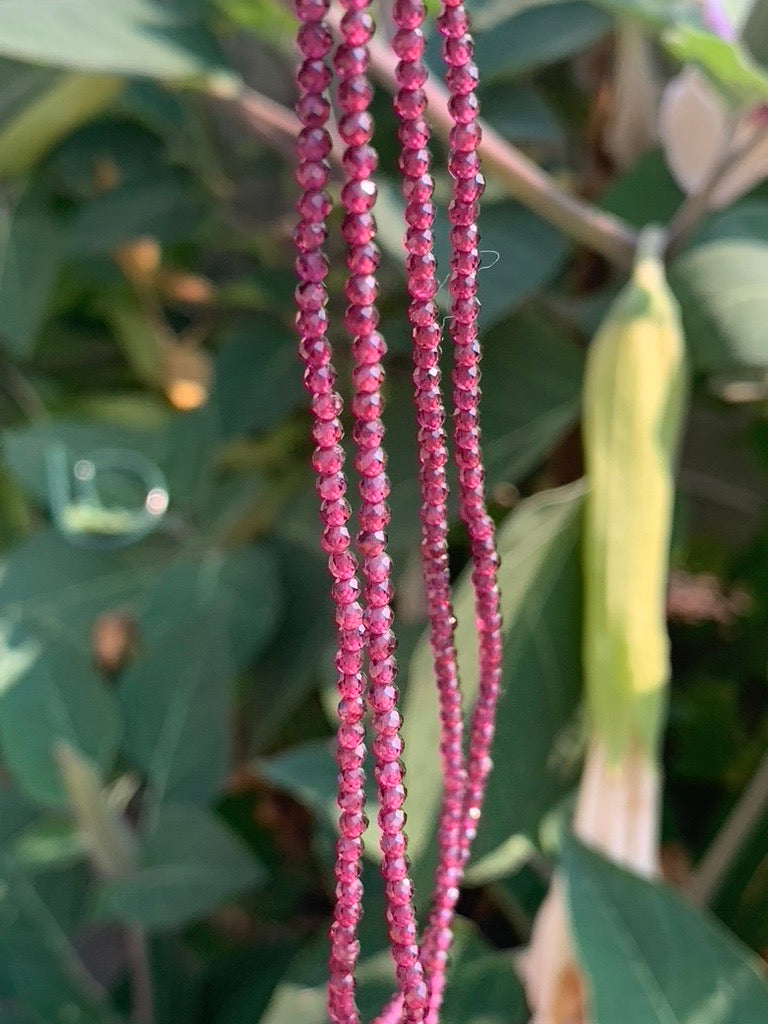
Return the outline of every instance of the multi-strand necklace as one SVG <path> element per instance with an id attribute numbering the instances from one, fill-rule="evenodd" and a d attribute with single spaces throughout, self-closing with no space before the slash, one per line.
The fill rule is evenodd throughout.
<path id="1" fill-rule="evenodd" d="M 426 14 L 421 0 L 393 0 L 394 49 L 398 58 L 395 109 L 398 118 L 406 228 L 405 243 L 418 438 L 422 565 L 435 677 L 439 694 L 444 791 L 438 829 L 439 855 L 428 921 L 419 934 L 406 852 L 403 752 L 394 652 L 392 568 L 387 546 L 389 484 L 382 422 L 385 340 L 378 331 L 376 223 L 372 212 L 376 196 L 368 48 L 375 26 L 365 0 L 343 0 L 337 45 L 327 24 L 329 0 L 296 0 L 302 62 L 297 74 L 299 122 L 297 181 L 303 191 L 298 203 L 297 322 L 305 386 L 311 398 L 314 467 L 337 626 L 339 836 L 336 847 L 334 916 L 330 934 L 328 1008 L 331 1024 L 359 1024 L 354 977 L 359 951 L 357 931 L 362 912 L 361 864 L 365 819 L 366 714 L 370 717 L 388 931 L 398 991 L 379 1018 L 379 1024 L 437 1024 L 459 890 L 478 823 L 488 773 L 500 676 L 501 638 L 494 527 L 485 505 L 479 417 L 478 265 L 478 205 L 484 184 L 480 169 L 477 82 L 467 13 L 461 0 L 444 0 L 437 24 L 442 37 L 451 119 L 448 165 L 453 184 L 450 206 L 450 314 L 445 323 L 452 350 L 453 450 L 458 476 L 460 514 L 469 534 L 479 648 L 480 686 L 465 744 L 448 565 L 447 465 L 449 457 L 439 363 L 443 327 L 435 302 L 439 287 L 432 232 L 435 215 L 426 112 L 423 22 Z M 343 144 L 342 231 L 346 244 L 345 327 L 351 339 L 354 464 L 360 488 L 356 535 L 352 540 L 341 423 L 342 406 L 328 338 L 325 243 L 331 200 L 327 192 L 331 152 L 329 88 L 336 74 L 337 130 Z"/>

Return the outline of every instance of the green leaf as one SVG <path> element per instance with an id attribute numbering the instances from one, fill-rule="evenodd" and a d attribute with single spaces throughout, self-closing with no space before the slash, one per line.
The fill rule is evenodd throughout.
<path id="1" fill-rule="evenodd" d="M 639 229 L 652 223 L 663 223 L 670 220 L 684 199 L 684 195 L 667 168 L 663 153 L 658 149 L 644 155 L 614 181 L 599 204 L 609 212 L 624 218 Z"/>
<path id="2" fill-rule="evenodd" d="M 669 272 L 670 282 L 681 305 L 686 335 L 695 368 L 708 372 L 738 367 L 768 367 L 768 339 L 764 327 L 768 306 L 768 203 L 756 201 L 739 205 L 709 219 L 684 252 L 672 262 Z"/>
<path id="3" fill-rule="evenodd" d="M 119 735 L 119 724 L 115 700 L 95 672 L 87 655 L 64 639 L 17 626 L 9 628 L 7 621 L 0 633 L 2 648 L 2 669 L 0 673 L 0 737 L 4 758 L 10 770 L 27 795 L 41 803 L 54 806 L 66 806 L 67 800 L 55 759 L 55 747 L 64 740 L 104 769 L 109 768 L 116 753 Z"/>
<path id="4" fill-rule="evenodd" d="M 701 915 L 666 888 L 634 877 L 569 839 L 564 852 L 569 905 L 579 956 L 588 973 L 595 1024 L 652 1024 L 757 1024 L 768 1018 L 768 988 L 763 968 L 751 953 L 708 916 Z"/>
<path id="5" fill-rule="evenodd" d="M 52 445 L 62 445 L 73 461 L 99 449 L 125 449 L 138 452 L 155 462 L 167 477 L 172 512 L 181 512 L 202 506 L 211 485 L 213 449 L 216 433 L 211 410 L 204 408 L 188 414 L 171 414 L 166 419 L 164 428 L 133 430 L 101 422 L 84 422 L 62 419 L 34 424 L 3 433 L 3 450 L 8 467 L 35 499 L 45 507 L 51 506 L 47 473 L 47 455 Z"/>
<path id="6" fill-rule="evenodd" d="M 543 816 L 566 794 L 569 782 L 561 762 L 563 734 L 573 718 L 579 693 L 580 673 L 580 601 L 579 542 L 582 483 L 532 497 L 510 516 L 498 533 L 504 647 L 503 674 L 492 758 L 501 769 L 491 776 L 473 858 L 473 881 L 505 874 L 524 860 L 530 838 L 536 836 Z M 411 659 L 402 735 L 409 754 L 408 776 L 409 852 L 414 861 L 431 853 L 442 787 L 439 757 L 440 728 L 430 649 L 426 635 Z M 459 622 L 456 637 L 460 674 L 466 706 L 471 706 L 478 688 L 474 599 L 466 571 L 454 591 L 454 608 Z"/>
<path id="7" fill-rule="evenodd" d="M 10 984 L 10 996 L 31 1014 L 20 1018 L 26 1023 L 76 1021 L 80 1024 L 115 1024 L 115 1018 L 108 1006 L 103 993 L 86 973 L 74 949 L 35 889 L 21 872 L 6 858 L 0 867 L 2 890 L 0 897 L 0 955 L 3 976 Z"/>
<path id="8" fill-rule="evenodd" d="M 75 216 L 70 232 L 69 243 L 70 251 L 79 256 L 110 252 L 122 244 L 148 234 L 166 243 L 189 239 L 198 233 L 205 214 L 205 206 L 202 195 L 193 177 L 184 169 L 160 166 L 151 169 L 150 173 L 141 178 L 129 180 L 83 204 Z"/>
<path id="9" fill-rule="evenodd" d="M 527 1024 L 529 1017 L 528 1008 L 510 956 L 505 953 L 489 953 L 458 966 L 450 980 L 441 1016 L 443 1024 Z"/>
<path id="10" fill-rule="evenodd" d="M 619 17 L 626 17 L 638 19 L 657 30 L 680 23 L 691 23 L 702 25 L 700 0 L 592 0 L 598 6 L 604 8 Z"/>
<path id="11" fill-rule="evenodd" d="M 214 997 L 216 1009 L 212 1024 L 244 1024 L 248 1021 L 260 1021 L 276 988 L 285 974 L 296 953 L 296 941 L 288 940 L 281 942 L 261 945 L 238 955 L 219 967 L 215 980 L 216 988 Z"/>
<path id="12" fill-rule="evenodd" d="M 333 617 L 330 603 L 328 573 L 323 559 L 298 546 L 277 542 L 276 549 L 282 571 L 282 583 L 286 591 L 284 614 L 274 639 L 254 668 L 254 686 L 248 696 L 248 705 L 251 722 L 251 741 L 253 749 L 260 751 L 269 745 L 278 730 L 300 703 L 317 677 L 317 652 L 323 649 L 325 641 L 331 636 Z"/>
<path id="13" fill-rule="evenodd" d="M 40 821 L 23 832 L 12 845 L 11 854 L 17 864 L 30 874 L 65 869 L 83 861 L 87 852 L 79 832 L 70 820 L 53 819 Z"/>
<path id="14" fill-rule="evenodd" d="M 226 645 L 219 642 L 217 635 L 224 627 L 216 614 L 196 617 L 182 627 L 166 633 L 164 642 L 130 665 L 121 681 L 119 694 L 125 727 L 125 752 L 147 775 L 155 802 L 172 799 L 205 804 L 218 792 L 230 767 L 231 751 L 232 685 L 234 670 Z"/>
<path id="15" fill-rule="evenodd" d="M 119 345 L 128 363 L 140 380 L 151 387 L 159 387 L 163 384 L 165 365 L 157 331 L 137 302 L 135 297 L 126 291 L 116 291 L 105 292 L 99 306 L 105 319 L 111 326 L 115 339 Z"/>
<path id="16" fill-rule="evenodd" d="M 68 68 L 82 72 L 146 76 L 169 80 L 188 80 L 223 71 L 221 58 L 214 43 L 200 21 L 192 17 L 177 5 L 156 3 L 151 0 L 110 0 L 110 4 L 96 5 L 88 0 L 4 0 L 0 5 L 0 51 L 4 56 L 37 64 Z"/>
<path id="17" fill-rule="evenodd" d="M 263 432 L 279 424 L 282 419 L 302 402 L 301 378 L 293 335 L 273 319 L 264 317 L 251 320 L 249 326 L 224 343 L 216 358 L 214 387 L 211 399 L 218 415 L 222 436 L 226 438 L 252 431 Z"/>
<path id="18" fill-rule="evenodd" d="M 504 4 L 494 5 L 492 10 L 500 15 L 494 19 L 486 16 L 476 25 L 475 40 L 475 58 L 486 82 L 494 78 L 507 78 L 520 76 L 569 57 L 584 49 L 609 31 L 611 27 L 610 19 L 602 12 L 583 0 L 566 0 L 533 6 L 509 17 Z"/>
<path id="19" fill-rule="evenodd" d="M 764 0 L 758 0 L 752 9 L 743 34 L 744 42 L 752 55 L 762 66 L 768 66 L 768 3 Z"/>
<path id="20" fill-rule="evenodd" d="M 729 42 L 693 25 L 681 24 L 667 29 L 662 37 L 666 48 L 681 61 L 696 64 L 738 104 L 765 102 L 768 98 L 768 72 L 754 61 L 745 47 L 737 43 Z"/>
<path id="21" fill-rule="evenodd" d="M 259 775 L 276 788 L 290 794 L 298 801 L 314 812 L 317 817 L 328 824 L 335 827 L 338 817 L 338 808 L 336 803 L 337 785 L 337 769 L 332 740 L 315 740 L 298 745 L 267 759 L 259 760 L 257 768 Z M 374 786 L 370 783 L 372 777 L 369 771 L 366 781 L 369 795 L 369 803 L 375 820 Z M 377 841 L 367 852 L 376 856 Z"/>
<path id="22" fill-rule="evenodd" d="M 149 539 L 136 547 L 114 552 L 99 552 L 70 545 L 53 531 L 40 531 L 14 548 L 0 564 L 0 614 L 6 623 L 20 622 L 37 630 L 58 631 L 62 637 L 79 647 L 84 658 L 88 655 L 90 626 L 98 615 L 136 600 L 153 582 L 160 566 L 170 558 L 168 545 Z"/>
<path id="23" fill-rule="evenodd" d="M 37 191 L 31 190 L 24 194 L 13 210 L 3 210 L 0 214 L 0 337 L 17 357 L 25 357 L 31 353 L 40 327 L 44 319 L 65 246 L 64 227 Z"/>
<path id="24" fill-rule="evenodd" d="M 517 309 L 524 301 L 556 275 L 566 258 L 567 248 L 563 238 L 556 229 L 513 200 L 483 204 L 479 223 L 481 239 L 479 278 L 480 319 L 483 328 L 488 328 Z M 380 244 L 404 267 L 402 201 L 391 187 L 385 184 L 380 188 L 376 207 Z M 434 228 L 438 276 L 448 280 L 450 250 L 449 236 L 450 226 L 445 212 L 439 211 Z M 446 287 L 440 289 L 436 301 L 447 313 L 450 300 Z"/>
<path id="25" fill-rule="evenodd" d="M 656 30 L 667 50 L 682 62 L 696 64 L 737 104 L 762 102 L 768 97 L 768 72 L 755 62 L 747 48 L 739 41 L 731 41 L 718 37 L 703 21 L 703 5 L 693 0 L 593 0 L 619 16 L 637 18 Z M 746 16 L 750 5 L 739 0 L 726 0 L 725 9 L 736 35 Z"/>
<path id="26" fill-rule="evenodd" d="M 563 128 L 539 91 L 524 84 L 497 83 L 481 91 L 481 105 L 484 118 L 502 135 L 519 146 L 533 150 L 544 148 L 550 155 L 553 150 L 561 155 L 564 151 L 565 141 Z"/>
<path id="27" fill-rule="evenodd" d="M 564 239 L 557 230 L 519 204 L 512 201 L 484 204 L 480 217 L 481 263 L 478 277 L 481 306 L 480 317 L 482 327 L 487 329 L 515 310 L 530 296 L 554 277 L 564 262 L 567 250 Z M 446 216 L 440 216 L 435 225 L 435 251 L 440 276 L 449 272 L 449 226 Z M 441 297 L 447 307 L 447 292 Z"/>
<path id="28" fill-rule="evenodd" d="M 583 368 L 583 353 L 544 318 L 528 309 L 497 325 L 484 336 L 482 417 L 484 457 L 489 482 L 518 481 L 541 461 L 575 422 L 578 416 Z"/>
<path id="29" fill-rule="evenodd" d="M 505 954 L 493 953 L 468 924 L 459 920 L 448 973 L 448 982 L 441 1019 L 448 1024 L 526 1024 L 528 1015 L 521 988 L 516 978 L 511 957 Z M 260 1024 L 322 1024 L 326 1020 L 327 942 L 324 937 L 300 954 L 275 993 Z M 373 1019 L 393 993 L 391 954 L 379 945 L 377 951 L 363 957 L 358 970 L 357 999 L 363 1019 Z"/>
<path id="30" fill-rule="evenodd" d="M 215 6 L 232 22 L 240 28 L 246 29 L 267 41 L 279 44 L 283 44 L 290 39 L 295 31 L 295 23 L 288 10 L 276 0 L 214 0 Z"/>
<path id="31" fill-rule="evenodd" d="M 149 776 L 155 800 L 172 799 L 205 803 L 217 793 L 229 769 L 231 760 L 232 683 L 236 672 L 249 664 L 271 639 L 280 609 L 281 591 L 273 560 L 266 551 L 252 548 L 226 552 L 214 551 L 173 564 L 159 577 L 140 603 L 138 614 L 139 633 L 146 653 L 131 664 L 122 677 L 119 694 L 125 722 L 125 750 Z"/>
<path id="32" fill-rule="evenodd" d="M 0 132 L 0 178 L 15 177 L 27 171 L 58 142 L 107 106 L 119 93 L 123 86 L 120 78 L 58 72 L 9 61 L 0 61 L 0 122 L 3 126 Z"/>
<path id="33" fill-rule="evenodd" d="M 17 787 L 8 782 L 0 788 L 0 845 L 5 849 L 25 831 L 33 826 L 39 815 L 39 811 L 36 805 L 23 796 Z"/>
<path id="34" fill-rule="evenodd" d="M 160 569 L 137 605 L 139 629 L 147 649 L 168 645 L 168 635 L 173 629 L 187 627 L 192 620 L 207 616 L 218 619 L 225 631 L 224 635 L 208 634 L 212 646 L 225 647 L 236 670 L 240 671 L 262 653 L 272 639 L 282 610 L 283 592 L 276 562 L 272 552 L 263 546 L 253 546 L 201 551 L 188 550 L 183 557 Z"/>
<path id="35" fill-rule="evenodd" d="M 102 883 L 97 900 L 97 914 L 150 928 L 176 927 L 201 916 L 244 890 L 255 886 L 263 880 L 263 872 L 251 854 L 230 831 L 208 812 L 182 805 L 166 805 L 161 811 L 156 825 L 141 845 L 139 869 L 131 876 Z"/>

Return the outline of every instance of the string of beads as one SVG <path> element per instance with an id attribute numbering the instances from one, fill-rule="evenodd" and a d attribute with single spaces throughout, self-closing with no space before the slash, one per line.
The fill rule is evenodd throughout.
<path id="1" fill-rule="evenodd" d="M 438 1019 L 459 886 L 476 828 L 487 774 L 500 672 L 501 644 L 493 524 L 485 509 L 478 412 L 480 351 L 477 334 L 478 203 L 483 187 L 477 154 L 477 75 L 464 5 L 445 2 L 438 24 L 443 37 L 453 127 L 448 166 L 454 181 L 451 205 L 450 335 L 453 352 L 454 441 L 459 478 L 459 507 L 470 538 L 480 651 L 480 684 L 466 760 L 448 571 L 447 448 L 439 368 L 441 333 L 434 300 L 438 289 L 432 232 L 434 216 L 424 81 L 423 5 L 417 0 L 395 0 L 398 93 L 394 105 L 400 121 L 410 320 L 413 337 L 413 376 L 418 428 L 423 571 L 441 715 L 444 796 L 438 831 L 439 857 L 430 916 L 420 945 L 406 854 L 403 774 L 393 626 L 391 564 L 386 548 L 389 489 L 381 414 L 386 346 L 378 327 L 376 272 L 379 260 L 374 217 L 376 153 L 371 144 L 373 128 L 367 45 L 375 28 L 365 0 L 343 0 L 342 37 L 333 57 L 345 180 L 341 193 L 347 269 L 345 327 L 351 338 L 353 435 L 360 496 L 356 542 L 360 566 L 352 552 L 340 416 L 342 410 L 327 332 L 324 243 L 331 202 L 326 189 L 330 172 L 329 102 L 331 35 L 326 23 L 328 0 L 297 0 L 300 54 L 297 113 L 303 127 L 298 140 L 299 222 L 295 231 L 299 346 L 313 415 L 314 467 L 337 622 L 339 835 L 336 853 L 336 900 L 332 927 L 328 1005 L 332 1024 L 358 1024 L 353 977 L 359 953 L 357 929 L 362 912 L 361 856 L 366 822 L 364 812 L 365 709 L 370 709 L 389 938 L 395 963 L 398 994 L 378 1020 L 417 1024 Z"/>

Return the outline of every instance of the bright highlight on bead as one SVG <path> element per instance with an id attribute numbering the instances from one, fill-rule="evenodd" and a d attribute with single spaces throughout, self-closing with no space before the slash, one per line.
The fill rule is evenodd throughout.
<path id="1" fill-rule="evenodd" d="M 337 625 L 339 837 L 336 852 L 336 901 L 330 937 L 328 1008 L 332 1024 L 358 1024 L 354 977 L 359 951 L 356 929 L 362 914 L 361 858 L 364 815 L 365 712 L 370 711 L 388 930 L 399 991 L 379 1018 L 379 1024 L 438 1022 L 459 888 L 477 826 L 488 772 L 500 678 L 501 640 L 493 522 L 486 513 L 479 424 L 479 364 L 477 275 L 480 259 L 476 221 L 484 183 L 476 150 L 479 143 L 477 77 L 467 13 L 462 2 L 444 0 L 437 27 L 442 35 L 452 120 L 448 165 L 452 178 L 449 336 L 453 354 L 453 453 L 458 470 L 460 512 L 470 539 L 480 663 L 480 687 L 465 751 L 448 563 L 447 463 L 449 458 L 439 364 L 442 332 L 434 299 L 439 287 L 431 233 L 435 215 L 426 110 L 423 21 L 426 13 L 420 0 L 395 0 L 393 49 L 398 57 L 395 108 L 398 117 L 406 227 L 405 242 L 413 347 L 413 381 L 418 430 L 423 574 L 441 719 L 444 795 L 438 833 L 439 857 L 429 918 L 419 937 L 406 852 L 403 770 L 392 610 L 391 562 L 386 551 L 389 488 L 382 421 L 385 342 L 378 329 L 374 204 L 377 155 L 370 143 L 373 132 L 367 46 L 375 27 L 364 0 L 342 0 L 341 38 L 332 59 L 337 82 L 338 131 L 343 143 L 342 234 L 347 244 L 344 325 L 351 340 L 354 461 L 360 498 L 356 539 L 359 565 L 352 550 L 340 415 L 342 407 L 327 336 L 325 222 L 332 206 L 327 191 L 331 142 L 328 132 L 331 36 L 326 25 L 327 0 L 296 0 L 302 63 L 299 69 L 297 113 L 303 127 L 298 140 L 299 222 L 295 231 L 299 349 L 313 416 L 314 466 Z"/>

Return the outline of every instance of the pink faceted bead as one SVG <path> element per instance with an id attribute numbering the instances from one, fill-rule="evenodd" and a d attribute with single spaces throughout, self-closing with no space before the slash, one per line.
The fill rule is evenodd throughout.
<path id="1" fill-rule="evenodd" d="M 367 11 L 353 10 L 348 10 L 343 17 L 341 23 L 341 30 L 347 43 L 352 46 L 362 46 L 371 38 L 374 28 L 374 19 Z"/>
<path id="2" fill-rule="evenodd" d="M 396 33 L 392 42 L 392 47 L 396 55 L 403 61 L 415 62 L 420 60 L 425 48 L 425 42 L 423 34 L 420 29 L 403 25 Z"/>
<path id="3" fill-rule="evenodd" d="M 349 76 L 339 84 L 337 95 L 340 107 L 347 113 L 353 113 L 367 110 L 373 95 L 373 87 L 363 74 Z"/>

